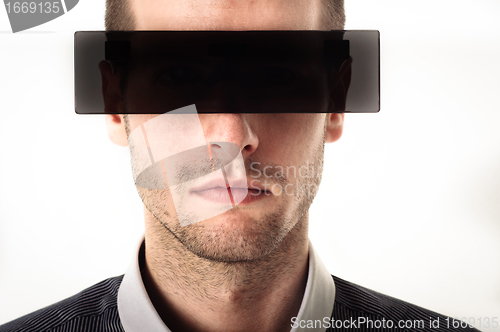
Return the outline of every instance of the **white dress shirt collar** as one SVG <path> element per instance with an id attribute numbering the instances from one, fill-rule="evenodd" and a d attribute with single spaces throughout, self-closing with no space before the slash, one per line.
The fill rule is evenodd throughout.
<path id="1" fill-rule="evenodd" d="M 140 270 L 143 265 L 144 259 L 144 239 L 142 239 L 139 246 L 138 251 L 124 277 L 118 292 L 118 311 L 121 322 L 126 332 L 171 332 L 163 322 L 153 305 L 150 299 L 143 283 Z M 322 320 L 326 317 L 330 318 L 333 310 L 335 294 L 335 286 L 332 277 L 309 242 L 309 262 L 308 277 L 304 295 L 296 320 L 298 322 Z M 291 332 L 307 331 L 298 327 L 293 329 L 290 321 Z M 325 331 L 320 328 L 318 329 L 307 329 L 308 332 L 318 331 L 316 332 Z"/>

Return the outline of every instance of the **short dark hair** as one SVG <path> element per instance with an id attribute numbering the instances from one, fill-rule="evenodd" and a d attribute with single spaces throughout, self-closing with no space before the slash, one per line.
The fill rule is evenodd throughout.
<path id="1" fill-rule="evenodd" d="M 106 0 L 105 25 L 106 31 L 119 31 L 134 30 L 135 25 L 134 16 L 130 4 L 129 0 Z"/>
<path id="2" fill-rule="evenodd" d="M 106 0 L 105 26 L 106 30 L 111 31 L 134 30 L 135 24 L 133 12 L 129 0 Z M 340 30 L 344 29 L 345 19 L 344 0 L 322 0 L 324 3 L 325 9 L 322 13 L 323 28 L 328 30 L 333 29 Z"/>

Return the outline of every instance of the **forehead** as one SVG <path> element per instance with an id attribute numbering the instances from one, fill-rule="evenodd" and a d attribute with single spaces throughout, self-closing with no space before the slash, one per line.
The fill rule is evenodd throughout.
<path id="1" fill-rule="evenodd" d="M 181 0 L 129 0 L 134 16 L 136 30 L 303 30 L 320 29 L 321 5 L 322 0 Z"/>

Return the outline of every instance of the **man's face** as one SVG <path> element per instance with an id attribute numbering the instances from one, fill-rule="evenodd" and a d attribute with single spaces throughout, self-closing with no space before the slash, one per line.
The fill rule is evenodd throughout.
<path id="1" fill-rule="evenodd" d="M 225 142 L 237 145 L 241 151 L 248 183 L 261 190 L 248 189 L 248 198 L 228 211 L 214 217 L 186 226 L 180 225 L 170 190 L 137 188 L 146 208 L 166 229 L 174 234 L 188 250 L 201 257 L 222 261 L 238 261 L 258 259 L 273 251 L 301 220 L 307 223 L 307 212 L 317 190 L 321 177 L 325 136 L 327 141 L 336 140 L 341 135 L 343 116 L 338 114 L 326 115 L 333 107 L 326 87 L 312 107 L 325 113 L 295 114 L 278 113 L 274 114 L 200 114 L 199 118 L 206 142 Z M 321 29 L 320 22 L 321 1 L 295 0 L 239 1 L 225 0 L 215 1 L 131 0 L 137 30 L 298 30 Z M 129 75 L 123 106 L 130 112 L 147 107 L 144 86 L 133 71 Z M 209 107 L 230 111 L 234 82 L 218 82 L 211 92 L 208 103 Z M 128 115 L 127 120 L 128 134 L 158 115 Z M 209 204 L 218 204 L 216 197 L 223 188 L 218 187 L 197 194 Z M 137 159 L 132 148 L 131 152 L 133 164 Z M 194 211 L 201 206 L 187 206 Z M 172 140 L 171 145 L 179 143 Z"/>

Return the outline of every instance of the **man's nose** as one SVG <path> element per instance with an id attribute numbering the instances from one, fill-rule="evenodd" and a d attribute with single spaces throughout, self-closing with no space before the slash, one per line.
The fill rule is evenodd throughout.
<path id="1" fill-rule="evenodd" d="M 210 88 L 209 92 L 203 100 L 196 104 L 207 143 L 218 142 L 225 142 L 237 144 L 244 158 L 251 154 L 257 149 L 259 142 L 256 126 L 259 124 L 254 120 L 257 120 L 258 114 L 244 114 L 245 110 L 252 104 L 244 88 L 228 76 L 227 78 L 218 82 Z M 215 114 L 203 114 L 206 112 Z"/>
<path id="2" fill-rule="evenodd" d="M 221 113 L 219 114 L 204 114 L 200 115 L 201 122 L 207 144 L 208 143 L 212 145 L 218 142 L 223 142 L 232 143 L 238 145 L 244 159 L 254 152 L 257 148 L 259 144 L 258 136 L 254 126 L 257 124 L 252 121 L 257 114 L 229 113 Z"/>

